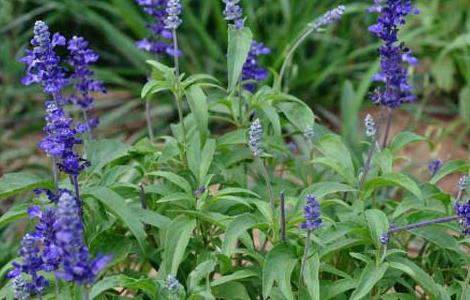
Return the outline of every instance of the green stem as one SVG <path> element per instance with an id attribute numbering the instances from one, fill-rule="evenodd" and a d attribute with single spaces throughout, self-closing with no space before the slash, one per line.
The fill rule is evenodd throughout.
<path id="1" fill-rule="evenodd" d="M 466 278 L 464 282 L 467 287 L 466 287 L 464 291 L 463 289 L 460 298 L 460 300 L 462 300 L 466 299 L 466 295 L 469 295 L 466 292 L 467 289 L 470 289 L 470 266 L 468 266 L 467 269 L 467 274 Z"/>
<path id="2" fill-rule="evenodd" d="M 281 231 L 280 229 L 281 240 L 284 242 L 286 242 L 286 223 L 285 204 L 285 193 L 283 190 L 280 195 L 280 225 Z"/>
<path id="3" fill-rule="evenodd" d="M 154 140 L 154 136 L 152 123 L 151 110 L 150 101 L 147 97 L 145 104 L 145 109 L 146 121 L 148 129 L 149 139 L 153 142 Z"/>
<path id="4" fill-rule="evenodd" d="M 172 33 L 173 35 L 173 39 L 174 61 L 175 75 L 176 85 L 174 93 L 175 101 L 177 106 L 178 114 L 182 129 L 182 133 L 183 137 L 181 157 L 182 161 L 185 161 L 186 141 L 186 130 L 184 122 L 184 118 L 182 100 L 182 95 L 180 79 L 179 60 L 178 56 L 176 55 L 178 50 L 178 40 L 177 36 L 176 29 L 173 29 Z"/>
<path id="5" fill-rule="evenodd" d="M 268 195 L 270 202 L 272 212 L 273 220 L 275 217 L 276 213 L 275 209 L 274 196 L 272 187 L 269 174 L 265 165 L 262 159 L 258 156 L 257 155 L 256 160 L 260 167 L 261 172 L 266 184 Z"/>
<path id="6" fill-rule="evenodd" d="M 308 258 L 309 253 L 309 249 L 311 236 L 311 230 L 308 230 L 307 232 L 307 236 L 305 241 L 304 252 L 303 258 L 302 258 L 300 271 L 299 278 L 299 296 L 303 285 L 303 275 L 305 267 L 306 262 Z"/>
<path id="7" fill-rule="evenodd" d="M 293 56 L 293 55 L 297 49 L 308 36 L 313 32 L 317 30 L 316 26 L 311 26 L 302 32 L 289 49 L 282 65 L 279 74 L 279 88 L 283 87 L 282 86 L 283 77 L 288 65 L 289 65 Z"/>
<path id="8" fill-rule="evenodd" d="M 89 293 L 88 289 L 84 286 L 82 288 L 82 296 L 83 300 L 90 300 Z"/>
<path id="9" fill-rule="evenodd" d="M 386 148 L 388 145 L 388 139 L 390 132 L 393 115 L 393 110 L 391 109 L 389 109 L 387 115 L 385 132 L 384 133 L 384 137 L 382 145 L 382 148 Z"/>

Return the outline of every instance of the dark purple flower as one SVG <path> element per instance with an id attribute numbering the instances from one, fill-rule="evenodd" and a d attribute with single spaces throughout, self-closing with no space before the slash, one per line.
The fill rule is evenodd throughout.
<path id="1" fill-rule="evenodd" d="M 306 203 L 304 207 L 304 212 L 305 222 L 301 224 L 300 228 L 306 229 L 309 231 L 313 231 L 318 229 L 322 222 L 320 218 L 320 205 L 315 196 L 311 194 L 310 194 L 305 197 L 305 201 Z"/>
<path id="2" fill-rule="evenodd" d="M 45 93 L 52 95 L 56 101 L 59 101 L 60 94 L 62 90 L 68 83 L 64 68 L 60 66 L 60 58 L 55 54 L 55 46 L 64 46 L 66 42 L 65 38 L 57 32 L 51 38 L 48 26 L 43 21 L 36 21 L 34 28 L 34 35 L 31 44 L 34 48 L 31 50 L 26 50 L 26 55 L 20 59 L 21 62 L 28 65 L 26 76 L 23 78 L 22 83 L 28 85 L 35 83 L 41 84 Z"/>
<path id="3" fill-rule="evenodd" d="M 463 233 L 467 235 L 470 235 L 470 201 L 466 201 L 468 202 L 456 202 L 454 205 L 455 211 L 458 216 L 461 217 L 460 223 L 463 228 Z"/>
<path id="4" fill-rule="evenodd" d="M 90 65 L 99 59 L 99 55 L 88 47 L 88 42 L 82 37 L 73 36 L 68 42 L 67 50 L 69 50 L 69 54 L 67 61 L 73 68 L 73 72 L 70 77 L 73 82 L 76 92 L 76 93 L 71 96 L 71 102 L 79 107 L 84 112 L 86 121 L 80 128 L 80 133 L 86 132 L 93 128 L 90 123 L 86 124 L 88 120 L 87 112 L 92 108 L 94 100 L 90 93 L 93 92 L 97 92 L 106 93 L 106 89 L 105 89 L 102 81 L 98 81 L 94 79 L 95 72 L 90 69 Z"/>
<path id="5" fill-rule="evenodd" d="M 46 113 L 46 125 L 44 130 L 48 135 L 42 139 L 39 144 L 40 149 L 41 149 L 49 155 L 58 158 L 60 170 L 70 175 L 77 175 L 88 165 L 79 155 L 74 152 L 74 146 L 82 143 L 82 140 L 77 137 L 78 132 L 73 126 L 73 120 L 65 114 L 64 110 L 53 101 L 48 101 L 45 103 Z"/>
<path id="6" fill-rule="evenodd" d="M 388 232 L 383 234 L 380 237 L 380 243 L 383 245 L 387 245 L 389 241 L 390 237 L 389 233 Z"/>
<path id="7" fill-rule="evenodd" d="M 408 82 L 408 72 L 405 64 L 417 65 L 418 61 L 412 54 L 410 50 L 403 45 L 398 43 L 398 36 L 399 26 L 404 25 L 406 16 L 411 13 L 418 14 L 418 10 L 413 7 L 412 0 L 375 0 L 374 6 L 369 9 L 369 12 L 375 12 L 380 14 L 378 18 L 377 23 L 369 27 L 369 30 L 383 40 L 383 44 L 379 49 L 381 68 L 379 73 L 374 76 L 374 80 L 384 82 L 385 87 L 377 90 L 372 96 L 372 100 L 377 104 L 384 105 L 391 108 L 395 108 L 403 103 L 412 102 L 416 99 L 412 92 L 412 88 Z"/>
<path id="8" fill-rule="evenodd" d="M 242 72 L 242 80 L 247 81 L 254 81 L 244 84 L 243 86 L 247 91 L 253 92 L 257 89 L 254 82 L 258 81 L 262 81 L 266 79 L 268 75 L 268 71 L 260 66 L 257 58 L 261 55 L 267 55 L 272 51 L 262 43 L 260 43 L 253 41 L 246 61 L 243 67 Z"/>
<path id="9" fill-rule="evenodd" d="M 173 37 L 172 31 L 165 27 L 165 21 L 168 17 L 167 8 L 168 0 L 136 0 L 146 13 L 153 18 L 153 22 L 147 26 L 150 30 L 152 34 L 148 37 L 136 42 L 136 47 L 151 53 L 160 54 L 166 54 L 170 56 L 181 56 L 182 52 L 178 50 L 174 53 L 173 45 L 169 42 Z"/>
<path id="10" fill-rule="evenodd" d="M 224 4 L 225 2 L 225 7 L 223 12 L 225 19 L 231 23 L 236 27 L 234 28 L 240 29 L 244 27 L 244 24 L 243 11 L 240 5 L 239 4 L 240 0 L 223 0 Z"/>
<path id="11" fill-rule="evenodd" d="M 41 242 L 42 246 L 42 251 L 41 255 L 42 259 L 42 270 L 47 272 L 51 272 L 57 269 L 59 262 L 59 253 L 58 248 L 56 245 L 55 230 L 54 225 L 56 217 L 56 208 L 46 208 L 43 212 L 37 205 L 32 207 L 28 209 L 29 218 L 36 218 L 40 221 L 35 225 L 35 230 L 32 234 L 37 240 Z"/>
<path id="12" fill-rule="evenodd" d="M 54 225 L 56 232 L 55 236 L 61 257 L 60 269 L 56 273 L 57 276 L 67 281 L 73 281 L 79 284 L 90 284 L 94 282 L 99 272 L 104 268 L 111 258 L 111 256 L 100 256 L 90 261 L 88 248 L 85 243 L 84 236 L 84 230 L 81 218 L 81 211 L 78 200 L 74 197 L 70 191 L 63 191 L 59 198 L 57 206 L 57 217 Z"/>
<path id="13" fill-rule="evenodd" d="M 7 274 L 7 277 L 18 283 L 23 280 L 20 289 L 17 293 L 33 295 L 40 295 L 42 290 L 49 286 L 49 282 L 42 276 L 37 273 L 43 269 L 43 262 L 38 244 L 39 241 L 36 235 L 27 233 L 23 238 L 21 243 L 21 247 L 17 254 L 22 258 L 21 263 L 13 262 L 14 269 Z M 22 273 L 29 275 L 30 279 L 26 280 L 22 277 Z"/>
<path id="14" fill-rule="evenodd" d="M 431 176 L 433 176 L 440 170 L 443 165 L 443 161 L 438 159 L 434 160 L 432 160 L 428 165 L 428 169 L 431 174 Z"/>

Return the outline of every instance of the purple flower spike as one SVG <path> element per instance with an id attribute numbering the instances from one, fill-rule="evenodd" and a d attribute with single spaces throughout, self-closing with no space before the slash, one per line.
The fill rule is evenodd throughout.
<path id="1" fill-rule="evenodd" d="M 179 49 L 175 54 L 173 46 L 170 41 L 173 37 L 171 30 L 167 28 L 165 22 L 168 18 L 168 14 L 167 9 L 169 0 L 135 0 L 143 8 L 144 12 L 153 18 L 153 22 L 147 26 L 151 32 L 151 36 L 148 37 L 136 42 L 137 49 L 138 48 L 148 52 L 158 54 L 166 54 L 170 56 L 180 56 L 183 54 Z"/>
<path id="2" fill-rule="evenodd" d="M 313 231 L 317 230 L 320 226 L 322 222 L 320 218 L 320 205 L 315 196 L 311 194 L 310 194 L 306 196 L 305 201 L 306 203 L 304 208 L 304 212 L 305 222 L 300 225 L 301 228 L 306 229 L 309 231 Z"/>
<path id="3" fill-rule="evenodd" d="M 384 82 L 385 88 L 377 90 L 371 97 L 374 103 L 386 106 L 391 108 L 395 108 L 404 103 L 414 102 L 415 98 L 412 92 L 412 88 L 408 81 L 408 72 L 405 64 L 414 65 L 418 64 L 418 60 L 412 55 L 411 50 L 398 43 L 398 36 L 399 26 L 406 24 L 405 17 L 411 13 L 418 14 L 419 12 L 412 4 L 412 0 L 375 0 L 374 5 L 368 11 L 380 14 L 378 18 L 377 23 L 369 27 L 369 31 L 375 34 L 383 41 L 383 45 L 379 49 L 381 69 L 379 73 L 374 76 L 374 80 Z"/>
<path id="4" fill-rule="evenodd" d="M 65 38 L 57 32 L 51 38 L 48 26 L 42 21 L 36 21 L 34 28 L 34 35 L 31 41 L 33 48 L 32 50 L 26 50 L 26 56 L 20 59 L 20 62 L 28 65 L 26 76 L 23 78 L 22 83 L 25 85 L 30 85 L 34 83 L 38 83 L 42 85 L 44 92 L 47 94 L 53 95 L 57 102 L 63 88 L 68 84 L 68 80 L 65 74 L 65 69 L 60 66 L 60 58 L 56 55 L 55 50 L 56 46 L 64 46 L 66 42 Z"/>
<path id="5" fill-rule="evenodd" d="M 90 261 L 88 248 L 85 243 L 84 236 L 84 231 L 83 224 L 81 220 L 81 212 L 79 204 L 70 191 L 63 191 L 59 198 L 57 212 L 57 218 L 54 225 L 56 232 L 56 238 L 61 258 L 61 263 L 60 268 L 56 273 L 57 276 L 67 281 L 73 281 L 79 284 L 90 284 L 94 282 L 98 274 L 107 264 L 110 260 L 112 256 L 99 256 L 95 259 Z"/>
<path id="6" fill-rule="evenodd" d="M 248 144 L 254 156 L 259 156 L 262 154 L 263 150 L 261 146 L 263 133 L 263 129 L 259 117 L 252 122 L 252 123 L 249 130 L 249 135 Z"/>
<path id="7" fill-rule="evenodd" d="M 431 176 L 433 176 L 440 170 L 443 165 L 443 161 L 438 159 L 431 161 L 428 165 L 428 169 L 431 174 Z"/>
<path id="8" fill-rule="evenodd" d="M 470 201 L 463 203 L 456 202 L 454 206 L 456 214 L 460 217 L 461 217 L 460 223 L 463 228 L 463 233 L 467 235 L 470 235 Z"/>
<path id="9" fill-rule="evenodd" d="M 14 284 L 16 281 L 15 293 L 18 295 L 25 296 L 40 295 L 43 289 L 47 288 L 49 286 L 49 282 L 42 276 L 37 273 L 42 270 L 43 262 L 38 245 L 38 238 L 32 234 L 26 234 L 23 238 L 20 249 L 17 254 L 22 258 L 22 263 L 13 262 L 14 269 L 7 274 L 7 278 L 13 279 Z M 30 276 L 30 280 L 26 281 L 21 276 L 22 273 L 26 274 Z"/>
<path id="10" fill-rule="evenodd" d="M 260 66 L 258 62 L 258 57 L 261 55 L 267 55 L 272 51 L 262 43 L 258 43 L 253 40 L 249 54 L 245 63 L 242 70 L 242 80 L 262 81 L 266 79 L 268 75 L 268 71 Z M 244 84 L 244 88 L 253 93 L 256 89 L 255 83 L 248 83 Z"/>
<path id="11" fill-rule="evenodd" d="M 240 29 L 244 27 L 244 24 L 243 11 L 240 5 L 239 4 L 240 0 L 222 0 L 225 4 L 225 8 L 223 12 L 225 19 L 226 20 L 233 24 L 235 28 Z"/>

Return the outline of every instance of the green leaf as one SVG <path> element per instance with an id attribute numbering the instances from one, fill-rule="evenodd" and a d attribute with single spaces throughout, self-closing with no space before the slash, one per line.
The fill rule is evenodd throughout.
<path id="1" fill-rule="evenodd" d="M 129 146 L 117 139 L 101 139 L 99 140 L 94 140 L 90 141 L 85 144 L 86 159 L 91 163 L 90 167 L 86 170 L 90 173 L 94 173 L 99 171 L 109 163 L 114 161 L 124 156 L 128 153 Z"/>
<path id="2" fill-rule="evenodd" d="M 423 199 L 422 193 L 420 189 L 416 183 L 412 179 L 406 175 L 401 173 L 388 173 L 376 178 L 374 178 L 366 182 L 365 186 L 365 190 L 370 191 L 380 187 L 389 186 L 399 186 L 407 190 L 413 194 L 419 199 Z"/>
<path id="3" fill-rule="evenodd" d="M 399 270 L 403 272 L 409 276 L 419 284 L 429 295 L 435 299 L 440 299 L 439 296 L 441 292 L 442 287 L 435 282 L 429 274 L 407 258 L 397 257 L 389 258 L 391 268 Z"/>
<path id="4" fill-rule="evenodd" d="M 217 264 L 215 260 L 208 260 L 198 265 L 189 275 L 189 279 L 188 288 L 190 292 L 195 290 L 198 286 L 201 281 L 209 277 L 209 276 L 214 270 Z"/>
<path id="5" fill-rule="evenodd" d="M 227 133 L 223 135 L 217 139 L 217 146 L 220 147 L 224 147 L 234 145 L 242 144 L 246 144 L 247 143 L 246 134 L 246 130 L 242 129 L 237 129 L 239 130 L 232 131 Z"/>
<path id="6" fill-rule="evenodd" d="M 234 281 L 247 278 L 260 276 L 257 272 L 249 269 L 243 269 L 235 272 L 231 274 L 222 276 L 223 277 L 218 278 L 211 282 L 211 286 L 213 287 L 223 285 L 228 282 Z"/>
<path id="7" fill-rule="evenodd" d="M 92 197 L 96 199 L 102 203 L 109 211 L 115 215 L 126 225 L 136 238 L 144 254 L 146 253 L 146 234 L 144 230 L 143 225 L 139 219 L 138 215 L 133 214 L 131 208 L 127 204 L 124 198 L 112 190 L 108 188 L 104 187 L 97 187 L 92 189 L 85 192 L 83 196 L 87 195 Z"/>
<path id="8" fill-rule="evenodd" d="M 248 300 L 252 299 L 249 295 L 244 285 L 238 282 L 228 282 L 224 284 L 217 286 L 213 288 L 213 292 L 214 296 L 218 299 L 231 300 Z"/>
<path id="9" fill-rule="evenodd" d="M 438 225 L 434 226 L 425 227 L 413 230 L 413 234 L 420 236 L 433 243 L 443 249 L 447 249 L 455 252 L 459 254 L 464 258 L 465 254 L 461 250 L 458 241 L 453 237 L 449 233 L 447 228 L 443 228 Z"/>
<path id="10" fill-rule="evenodd" d="M 27 211 L 28 209 L 31 205 L 28 203 L 20 203 L 22 204 L 17 204 L 12 207 L 0 217 L 0 228 L 10 223 L 20 219 L 24 218 L 28 215 Z"/>
<path id="11" fill-rule="evenodd" d="M 265 115 L 266 115 L 270 122 L 273 127 L 274 133 L 276 136 L 280 137 L 282 133 L 282 131 L 280 119 L 276 109 L 271 106 L 267 105 L 262 105 L 261 107 Z"/>
<path id="12" fill-rule="evenodd" d="M 271 295 L 275 281 L 277 283 L 279 288 L 284 297 L 288 299 L 294 299 L 291 286 L 291 276 L 295 266 L 297 263 L 297 259 L 293 251 L 284 244 L 278 245 L 267 254 L 265 262 L 263 266 L 262 282 L 263 286 L 263 298 L 266 299 Z"/>
<path id="13" fill-rule="evenodd" d="M 237 29 L 233 26 L 230 26 L 228 32 L 228 49 L 227 53 L 228 83 L 228 91 L 231 92 L 234 90 L 240 78 L 243 66 L 246 61 L 249 52 L 251 47 L 252 37 L 252 33 L 248 27 L 244 27 L 241 29 Z"/>
<path id="14" fill-rule="evenodd" d="M 216 146 L 215 140 L 211 139 L 208 139 L 202 151 L 202 156 L 200 162 L 199 175 L 198 173 L 199 184 L 202 185 L 209 170 L 213 160 L 215 152 Z"/>
<path id="15" fill-rule="evenodd" d="M 153 226 L 157 228 L 163 228 L 168 225 L 171 221 L 169 218 L 154 211 L 138 208 L 133 208 L 132 211 L 135 216 L 137 216 L 140 221 L 140 222 Z"/>
<path id="16" fill-rule="evenodd" d="M 449 161 L 444 163 L 444 164 L 432 178 L 430 181 L 431 184 L 437 184 L 440 180 L 449 175 L 453 173 L 460 172 L 465 172 L 465 173 L 469 171 L 470 166 L 467 161 L 461 160 L 452 160 L 454 161 Z"/>
<path id="17" fill-rule="evenodd" d="M 201 144 L 205 144 L 208 134 L 208 127 L 209 117 L 208 112 L 207 97 L 201 88 L 197 85 L 193 85 L 185 91 L 186 97 L 191 111 L 194 115 L 199 130 L 200 136 Z"/>
<path id="18" fill-rule="evenodd" d="M 151 176 L 161 177 L 166 179 L 179 187 L 188 194 L 192 194 L 192 190 L 191 186 L 187 180 L 180 176 L 176 174 L 170 172 L 162 171 L 158 171 L 154 172 L 151 172 L 146 175 Z"/>
<path id="19" fill-rule="evenodd" d="M 329 166 L 337 165 L 336 170 L 349 184 L 353 185 L 356 181 L 355 176 L 355 171 L 351 156 L 348 148 L 344 144 L 341 139 L 338 135 L 331 134 L 327 134 L 318 141 L 316 146 L 321 153 L 334 164 Z M 317 161 L 321 160 L 314 160 Z"/>
<path id="20" fill-rule="evenodd" d="M 314 254 L 312 257 L 307 260 L 305 266 L 305 270 L 303 274 L 304 281 L 307 287 L 308 292 L 311 300 L 320 300 L 320 283 L 319 278 L 320 262 L 318 254 Z"/>
<path id="21" fill-rule="evenodd" d="M 393 139 L 389 146 L 392 152 L 396 152 L 406 146 L 412 143 L 414 143 L 422 141 L 428 141 L 426 138 L 420 135 L 419 135 L 412 132 L 404 131 L 396 135 Z"/>
<path id="22" fill-rule="evenodd" d="M 357 190 L 351 186 L 340 183 L 334 182 L 330 182 L 322 181 L 324 182 L 319 182 L 312 185 L 306 188 L 302 193 L 302 197 L 304 197 L 308 194 L 313 194 L 318 198 L 322 198 L 328 195 L 337 193 L 346 192 L 356 192 Z"/>
<path id="23" fill-rule="evenodd" d="M 122 274 L 104 278 L 93 285 L 90 294 L 90 298 L 94 299 L 104 292 L 111 289 L 116 288 L 125 288 L 138 291 L 141 290 L 145 292 L 149 297 L 153 297 L 158 291 L 158 287 L 155 282 L 155 281 L 150 278 L 145 277 L 143 278 L 133 278 Z"/>
<path id="24" fill-rule="evenodd" d="M 460 115 L 464 121 L 468 124 L 470 124 L 470 86 L 466 86 L 466 87 L 462 89 L 459 95 L 459 109 Z"/>
<path id="25" fill-rule="evenodd" d="M 230 256 L 235 248 L 237 241 L 242 234 L 248 229 L 253 227 L 257 223 L 255 217 L 250 214 L 244 214 L 235 218 L 229 225 L 226 232 L 223 243 L 222 248 L 222 253 L 226 255 L 226 256 Z"/>
<path id="26" fill-rule="evenodd" d="M 192 233 L 196 225 L 196 221 L 183 215 L 180 215 L 173 220 L 168 226 L 166 230 L 165 236 L 163 260 L 163 264 L 164 270 L 166 274 L 170 274 L 176 276 L 179 266 L 182 261 L 184 256 Z"/>
<path id="27" fill-rule="evenodd" d="M 321 286 L 320 293 L 322 297 L 322 300 L 335 299 L 339 295 L 343 294 L 343 293 L 356 287 L 357 287 L 357 281 L 352 279 L 339 279 L 341 280 L 337 280 L 331 284 L 323 285 Z"/>
<path id="28" fill-rule="evenodd" d="M 293 124 L 302 133 L 306 128 L 314 126 L 315 121 L 315 116 L 310 108 L 305 103 L 301 102 L 280 102 L 282 103 L 277 103 L 277 105 L 292 125 Z"/>
<path id="29" fill-rule="evenodd" d="M 365 211 L 365 216 L 371 237 L 371 238 L 375 245 L 377 249 L 381 249 L 380 237 L 389 230 L 389 224 L 388 219 L 385 213 L 379 210 L 375 209 L 370 209 Z"/>
<path id="30" fill-rule="evenodd" d="M 385 274 L 389 266 L 389 263 L 384 263 L 377 267 L 374 263 L 369 263 L 366 267 L 362 272 L 360 277 L 357 283 L 357 287 L 352 294 L 350 300 L 359 300 L 365 297 L 370 292 L 377 282 L 379 282 Z"/>
<path id="31" fill-rule="evenodd" d="M 166 91 L 170 91 L 172 88 L 172 83 L 167 81 L 157 80 L 151 80 L 146 83 L 142 89 L 141 94 L 141 98 L 145 100 L 148 96 L 156 94 L 160 92 Z"/>
<path id="32" fill-rule="evenodd" d="M 30 173 L 24 172 L 17 172 L 15 173 L 8 173 L 4 175 L 0 178 L 0 200 L 26 191 L 30 191 L 39 188 L 51 189 L 54 188 L 54 184 L 51 180 L 40 177 Z"/>

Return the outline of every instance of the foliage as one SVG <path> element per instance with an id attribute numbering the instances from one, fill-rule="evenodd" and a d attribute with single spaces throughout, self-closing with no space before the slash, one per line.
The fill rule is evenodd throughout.
<path id="1" fill-rule="evenodd" d="M 169 61 L 147 60 L 149 79 L 141 90 L 142 101 L 158 102 L 163 96 L 179 113 L 179 120 L 173 120 L 168 129 L 153 139 L 142 137 L 129 145 L 117 139 L 86 140 L 81 150 L 90 164 L 79 176 L 86 241 L 92 254 L 112 253 L 112 259 L 97 282 L 85 288 L 59 280 L 46 290 L 45 299 L 79 299 L 89 294 L 91 299 L 414 299 L 467 299 L 470 288 L 470 238 L 461 235 L 462 229 L 457 221 L 392 234 L 387 246 L 380 240 L 390 228 L 453 215 L 455 198 L 468 200 L 463 187 L 455 197 L 438 187 L 439 181 L 451 175 L 468 173 L 470 166 L 467 161 L 447 161 L 430 179 L 403 167 L 401 149 L 423 142 L 432 145 L 426 137 L 404 130 L 383 147 L 374 139 L 355 132 L 358 110 L 369 88 L 370 78 L 377 66 L 356 64 L 343 76 L 361 74 L 359 78 L 333 88 L 342 93 L 343 110 L 355 116 L 345 116 L 344 135 L 338 134 L 317 123 L 313 110 L 296 95 L 304 96 L 311 86 L 318 96 L 330 82 L 327 75 L 337 74 L 342 66 L 363 52 L 374 51 L 376 45 L 350 52 L 355 40 L 344 38 L 332 54 L 322 42 L 315 57 L 294 59 L 302 76 L 295 76 L 295 65 L 284 87 L 266 82 L 253 93 L 243 89 L 240 77 L 253 35 L 249 28 L 222 30 L 221 2 L 204 1 L 199 10 L 185 9 L 184 21 L 198 39 L 179 36 L 188 58 L 182 73 Z M 79 20 L 93 21 L 90 25 L 100 31 L 116 49 L 104 55 L 110 60 L 127 57 L 130 71 L 102 72 L 107 81 L 126 86 L 129 82 L 126 77 L 144 73 L 143 54 L 135 49 L 130 38 L 124 35 L 106 18 L 97 13 L 102 11 L 113 18 L 121 18 L 136 34 L 143 35 L 142 21 L 135 6 L 128 1 L 64 1 L 41 1 L 26 19 L 48 12 L 51 20 L 56 19 L 51 8 L 71 14 Z M 37 170 L 6 174 L 0 178 L 0 201 L 14 196 L 14 204 L 0 219 L 0 233 L 6 242 L 1 244 L 0 298 L 13 298 L 13 287 L 4 278 L 16 256 L 8 248 L 18 248 L 17 236 L 30 203 L 50 207 L 45 198 L 30 195 L 34 188 L 53 188 L 46 166 Z M 288 1 L 280 1 L 281 5 L 261 9 L 256 13 L 266 16 L 282 15 L 286 20 L 285 28 L 270 28 L 277 33 L 270 42 L 273 49 L 284 49 L 286 30 L 300 31 L 295 15 L 304 16 L 306 9 L 319 3 L 295 5 Z M 319 200 L 322 225 L 313 233 L 299 227 L 304 221 L 305 197 L 312 194 Z M 408 39 L 416 35 L 424 36 L 435 29 L 430 20 L 440 1 L 424 8 L 423 26 L 408 32 Z M 248 130 L 257 117 L 262 128 L 261 153 L 250 152 Z M 443 48 L 442 59 L 449 62 L 464 49 L 460 42 L 451 47 L 423 37 L 429 47 Z M 214 39 L 202 29 L 208 22 L 215 22 Z M 68 177 L 61 177 L 58 186 L 73 189 Z M 358 4 L 349 6 L 347 15 L 366 7 Z M 244 0 L 247 12 L 254 11 L 255 2 Z M 228 42 L 227 48 L 219 47 L 223 36 Z M 218 12 L 213 15 L 204 14 L 210 7 Z M 212 61 L 201 59 L 210 52 Z M 249 14 L 249 22 L 255 22 L 255 15 Z M 350 144 L 353 137 L 361 142 Z M 193 71 L 206 69 L 203 74 Z M 313 134 L 304 134 L 313 128 Z"/>

